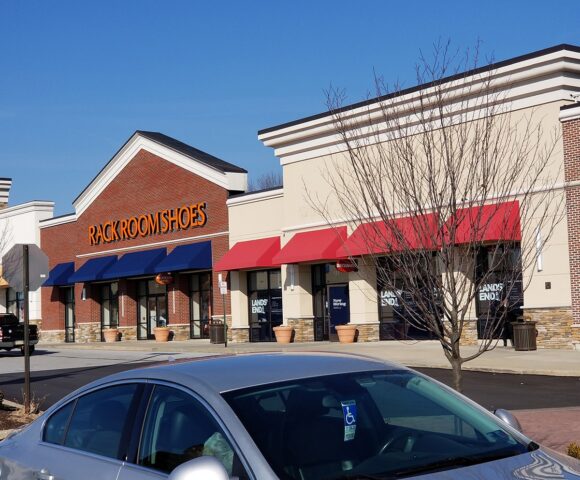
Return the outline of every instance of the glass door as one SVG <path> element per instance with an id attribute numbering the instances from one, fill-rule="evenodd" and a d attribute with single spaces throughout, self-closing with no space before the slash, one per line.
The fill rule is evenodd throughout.
<path id="1" fill-rule="evenodd" d="M 71 343 L 75 341 L 75 322 L 74 299 L 74 287 L 67 287 L 64 289 L 65 309 L 65 342 Z"/>
<path id="2" fill-rule="evenodd" d="M 100 286 L 101 292 L 101 341 L 104 341 L 103 331 L 110 328 L 113 329 L 118 328 L 119 324 L 118 305 L 118 282 L 113 282 L 113 283 Z"/>
<path id="3" fill-rule="evenodd" d="M 342 285 L 329 285 L 327 297 L 328 299 L 328 319 L 329 323 L 328 327 L 329 337 L 329 341 L 337 341 L 338 339 L 335 326 L 347 324 L 349 321 L 350 316 L 349 303 L 349 295 L 348 284 L 344 284 Z"/>
<path id="4" fill-rule="evenodd" d="M 137 336 L 139 340 L 154 339 L 154 328 L 158 326 L 167 326 L 168 322 L 167 307 L 167 289 L 165 285 L 159 285 L 153 280 L 139 281 L 138 292 L 138 319 Z"/>
<path id="5" fill-rule="evenodd" d="M 203 272 L 191 275 L 190 280 L 190 338 L 194 339 L 205 338 L 209 338 L 209 320 L 211 317 L 211 272 Z"/>

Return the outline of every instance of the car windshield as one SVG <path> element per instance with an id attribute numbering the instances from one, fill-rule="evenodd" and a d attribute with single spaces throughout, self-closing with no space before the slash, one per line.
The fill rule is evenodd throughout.
<path id="1" fill-rule="evenodd" d="M 526 452 L 528 446 L 503 428 L 500 420 L 486 414 L 438 384 L 413 372 L 401 370 L 352 373 L 310 378 L 228 392 L 223 395 L 240 419 L 272 468 L 281 479 L 339 479 L 398 478 L 485 462 Z"/>

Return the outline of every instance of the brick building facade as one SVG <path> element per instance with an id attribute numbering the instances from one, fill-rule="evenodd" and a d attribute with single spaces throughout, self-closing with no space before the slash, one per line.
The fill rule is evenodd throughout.
<path id="1" fill-rule="evenodd" d="M 41 223 L 41 246 L 49 258 L 51 272 L 43 290 L 42 341 L 68 341 L 83 342 L 100 341 L 105 327 L 117 327 L 124 339 L 151 339 L 155 326 L 170 326 L 175 339 L 202 338 L 207 337 L 208 321 L 211 317 L 223 318 L 223 304 L 220 298 L 217 273 L 212 272 L 211 267 L 228 249 L 228 215 L 226 201 L 231 192 L 242 191 L 246 189 L 246 171 L 161 134 L 137 131 L 74 201 L 75 213 Z M 171 273 L 170 282 L 167 286 L 153 282 L 158 273 Z M 228 298 L 225 314 L 230 315 Z M 158 269 L 168 266 L 166 272 Z"/>

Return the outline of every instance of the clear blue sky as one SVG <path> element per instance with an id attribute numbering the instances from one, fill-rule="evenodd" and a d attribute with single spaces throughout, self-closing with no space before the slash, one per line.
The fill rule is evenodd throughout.
<path id="1" fill-rule="evenodd" d="M 13 178 L 10 205 L 37 199 L 56 201 L 56 215 L 73 211 L 72 201 L 136 129 L 160 131 L 247 169 L 253 177 L 280 168 L 272 151 L 257 140 L 257 130 L 324 111 L 324 91 L 330 84 L 347 89 L 349 103 L 365 98 L 372 88 L 373 68 L 390 82 L 399 80 L 406 86 L 413 86 L 414 68 L 420 50 L 428 50 L 434 41 L 450 38 L 457 48 L 471 47 L 480 39 L 482 52 L 499 61 L 561 43 L 580 44 L 580 1 L 477 1 L 295 0 L 281 1 L 107 0 L 1 0 L 0 5 L 0 176 Z"/>

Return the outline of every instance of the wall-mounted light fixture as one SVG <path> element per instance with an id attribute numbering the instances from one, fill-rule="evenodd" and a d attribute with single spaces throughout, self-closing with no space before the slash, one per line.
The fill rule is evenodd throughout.
<path id="1" fill-rule="evenodd" d="M 83 287 L 81 294 L 81 300 L 85 301 L 87 298 L 87 296 L 86 287 Z"/>

